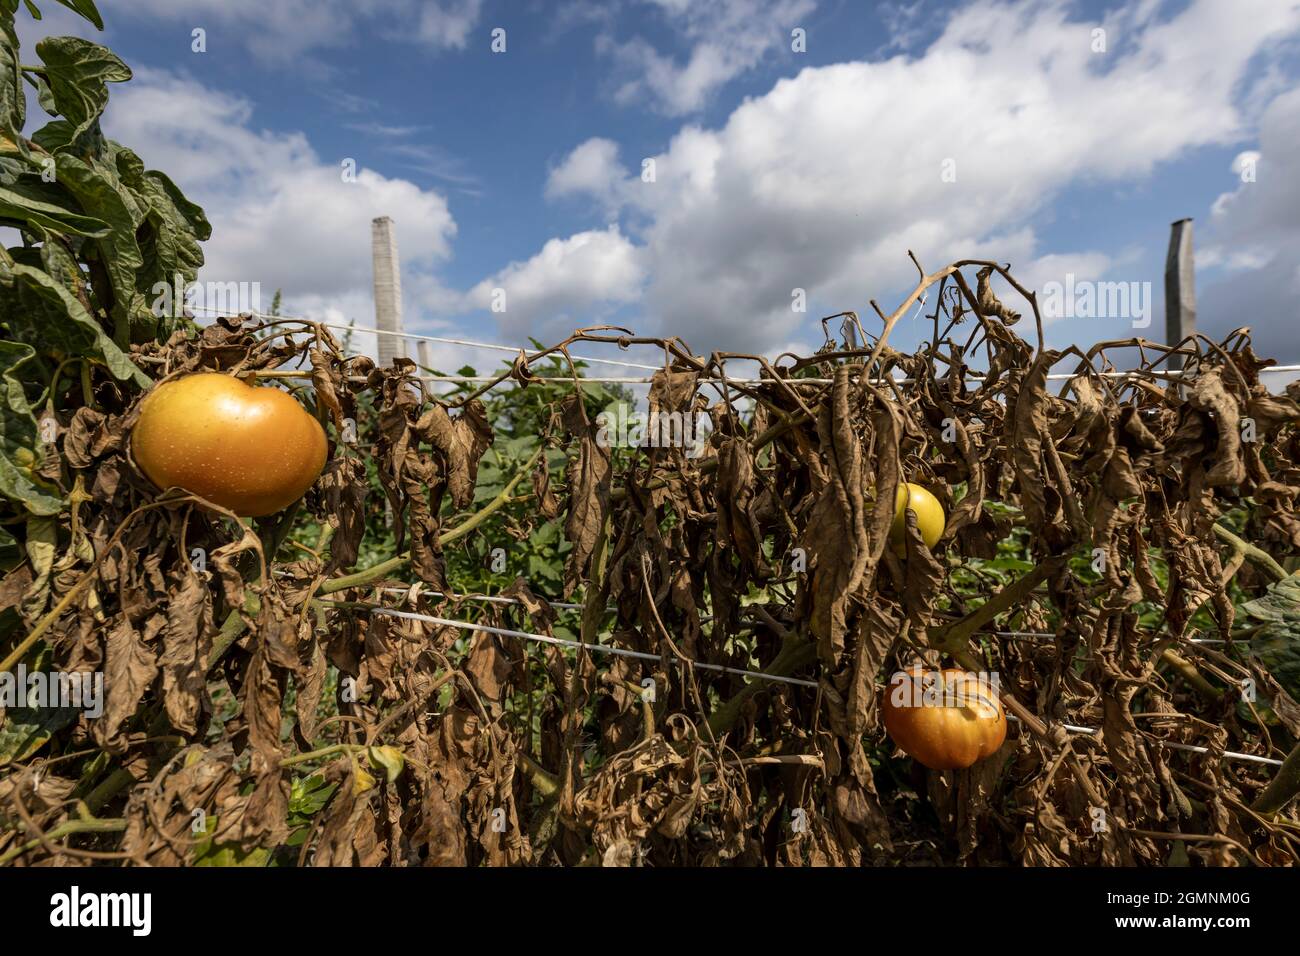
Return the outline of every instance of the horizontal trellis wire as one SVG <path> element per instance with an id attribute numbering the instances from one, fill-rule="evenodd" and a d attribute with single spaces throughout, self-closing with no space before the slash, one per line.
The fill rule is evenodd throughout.
<path id="1" fill-rule="evenodd" d="M 479 632 L 600 653 L 658 662 L 665 660 L 662 656 L 623 648 L 566 639 L 514 629 L 486 625 L 359 602 L 320 601 L 324 605 L 338 604 L 339 609 L 357 610 L 376 615 L 396 617 L 464 630 Z M 820 686 L 817 681 L 676 658 L 667 658 L 678 665 L 812 688 Z M 1282 766 L 1282 760 L 1227 750 L 1218 753 L 1223 759 L 1252 762 L 1273 766 Z M 1191 753 L 1214 755 L 1216 751 L 1206 747 L 1153 738 L 1166 747 Z M 1099 729 L 1070 724 L 1059 724 L 1063 729 L 1071 733 L 1094 737 L 1101 733 Z M 1008 718 L 1020 722 L 1013 714 Z M 508 597 L 500 601 L 515 601 Z"/>
<path id="2" fill-rule="evenodd" d="M 659 655 L 391 608 L 374 604 L 321 601 L 373 614 L 416 620 L 437 625 L 618 656 L 658 662 L 666 659 Z M 255 311 L 242 313 L 263 320 L 298 321 L 335 330 L 396 337 L 412 340 L 506 352 L 527 357 L 530 350 L 501 344 L 381 329 L 369 326 L 323 322 L 295 316 L 273 316 Z M 732 377 L 712 369 L 701 371 L 701 384 L 750 386 L 778 384 L 829 385 L 835 380 L 827 378 Z M 674 664 L 768 681 L 817 688 L 817 681 L 670 657 Z M 656 379 L 646 376 L 548 376 L 529 376 L 527 381 L 579 384 L 652 384 Z M 1100 371 L 1093 374 L 1122 383 L 1153 375 L 1173 382 L 1196 377 L 1196 369 L 1171 369 L 1158 373 L 1121 370 Z M 413 381 L 453 384 L 504 384 L 518 379 L 496 375 L 410 375 Z M 501 596 L 425 591 L 429 595 L 455 601 L 471 601 L 501 604 L 523 604 L 517 599 Z M 574 361 L 662 372 L 664 367 L 637 362 L 572 355 Z M 1232 751 L 1217 752 L 1223 758 L 1281 767 L 1282 760 Z M 985 635 L 1021 639 L 1050 639 L 1056 636 L 1050 632 L 1022 631 L 980 631 Z M 1215 754 L 1213 749 L 1154 738 L 1166 747 L 1191 753 Z M 283 370 L 258 373 L 265 378 L 311 377 L 309 371 Z M 1058 725 L 1069 733 L 1095 737 L 1101 730 L 1067 723 Z M 873 380 L 872 384 L 912 385 L 915 379 L 893 376 Z M 1300 365 L 1276 365 L 1259 370 L 1264 373 L 1300 373 Z M 548 606 L 563 610 L 581 610 L 580 604 L 547 601 Z M 1190 644 L 1221 644 L 1225 641 L 1213 638 L 1184 638 Z M 1081 373 L 1049 373 L 1046 380 L 1067 381 Z M 984 374 L 973 370 L 964 374 L 967 381 L 980 382 Z M 409 594 L 412 588 L 384 587 L 375 590 Z M 353 376 L 352 381 L 365 382 L 365 376 Z M 200 311 L 218 314 L 218 310 L 195 308 Z M 1020 722 L 1014 714 L 1009 719 Z"/>
<path id="3" fill-rule="evenodd" d="M 296 321 L 331 329 L 498 351 L 527 356 L 532 349 L 502 344 L 382 329 L 371 326 L 325 322 L 301 316 L 276 316 L 249 309 L 239 314 L 263 320 L 278 321 Z M 812 385 L 830 385 L 834 380 L 827 378 L 809 378 L 739 377 L 702 373 L 702 377 L 719 383 L 749 386 L 778 383 Z M 530 376 L 528 381 L 606 384 L 653 384 L 654 378 L 644 376 Z M 1152 376 L 1173 381 L 1196 377 L 1196 370 L 1169 369 L 1162 372 L 1139 373 L 1131 370 L 1112 370 L 1095 373 L 1104 378 L 1123 381 Z M 432 383 L 469 384 L 505 383 L 517 380 L 496 375 L 437 375 L 410 376 L 413 380 Z M 663 366 L 623 360 L 573 355 L 573 361 L 662 372 Z M 1300 372 L 1300 364 L 1271 366 L 1260 370 L 1267 374 Z M 891 377 L 873 380 L 873 384 L 913 385 L 915 379 Z M 1076 377 L 1078 373 L 1048 373 L 1047 381 L 1067 381 Z M 982 372 L 971 370 L 964 375 L 968 381 L 979 382 L 985 377 Z M 301 373 L 293 371 L 260 374 L 264 377 L 295 377 Z M 191 306 L 192 311 L 216 315 L 227 314 L 220 310 Z"/>

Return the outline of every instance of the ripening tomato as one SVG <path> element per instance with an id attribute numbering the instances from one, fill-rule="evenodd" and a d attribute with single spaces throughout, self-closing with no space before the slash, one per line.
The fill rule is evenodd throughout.
<path id="1" fill-rule="evenodd" d="M 300 498 L 319 476 L 327 456 L 327 440 L 319 422 L 287 392 L 275 387 L 253 387 L 234 377 L 218 373 L 196 373 L 158 385 L 144 400 L 131 440 L 133 458 L 148 478 L 161 488 L 176 486 L 195 493 L 242 516 L 255 517 L 276 513 Z"/>
<path id="2" fill-rule="evenodd" d="M 942 506 L 936 497 L 924 487 L 910 483 L 900 483 L 897 487 L 895 516 L 890 529 L 890 539 L 895 552 L 900 556 L 905 556 L 906 511 L 910 510 L 916 513 L 918 530 L 927 547 L 934 548 L 942 535 L 946 521 Z"/>
<path id="3" fill-rule="evenodd" d="M 959 669 L 932 670 L 917 665 L 907 671 L 898 671 L 891 679 L 881 706 L 884 726 L 891 739 L 906 753 L 930 769 L 963 769 L 996 752 L 1005 739 L 1007 726 L 1004 711 L 995 689 L 988 680 Z"/>

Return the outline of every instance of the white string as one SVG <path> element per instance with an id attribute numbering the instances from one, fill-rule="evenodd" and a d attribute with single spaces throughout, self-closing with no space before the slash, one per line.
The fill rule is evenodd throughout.
<path id="1" fill-rule="evenodd" d="M 528 382 L 554 382 L 586 384 L 652 384 L 654 379 L 648 377 L 622 376 L 583 376 L 576 379 L 572 376 L 528 376 Z M 491 376 L 427 375 L 425 376 L 411 376 L 413 380 L 429 382 L 466 383 L 470 384 L 496 382 L 507 384 L 518 381 L 509 375 L 504 379 L 499 375 Z M 729 379 L 728 381 L 746 384 L 771 383 L 773 379 L 757 380 L 745 380 Z M 365 381 L 365 377 L 360 377 L 356 380 Z M 830 379 L 823 382 L 829 383 Z"/>
<path id="2" fill-rule="evenodd" d="M 505 596 L 474 594 L 458 594 L 433 590 L 425 591 L 421 587 L 417 593 L 430 596 L 445 598 L 455 602 L 464 601 L 470 601 L 499 604 L 522 605 L 526 603 L 522 600 Z M 568 610 L 582 610 L 584 605 L 573 603 L 548 600 L 544 598 L 538 598 L 550 607 Z M 373 589 L 381 592 L 396 593 L 405 595 L 411 592 L 411 587 L 381 587 Z"/>
<path id="3" fill-rule="evenodd" d="M 1230 751 L 1223 751 L 1219 754 L 1225 759 L 1254 762 L 1274 766 L 1281 766 L 1283 761 L 1278 759 L 1263 757 L 1256 755 Z M 1172 749 L 1201 754 L 1217 753 L 1209 748 L 1197 745 L 1189 745 L 1152 737 L 1150 739 Z M 1066 731 L 1082 735 L 1095 736 L 1101 732 L 1097 729 L 1069 724 L 1059 724 Z M 1019 718 L 1014 715 L 1008 715 L 1009 719 L 1020 722 Z"/>
<path id="4" fill-rule="evenodd" d="M 381 329 L 369 326 L 322 322 L 299 316 L 274 316 L 254 310 L 246 310 L 242 313 L 260 319 L 312 322 L 331 329 L 380 335 L 507 352 L 512 354 L 527 353 L 529 349 L 500 344 Z M 573 360 L 587 363 L 659 371 L 664 367 L 628 361 L 573 355 Z M 447 376 L 418 376 L 421 381 L 443 381 L 451 383 L 485 383 L 497 381 L 498 376 Z M 654 379 L 643 377 L 585 377 L 580 381 L 626 384 L 651 384 Z M 1101 377 L 1118 379 L 1141 378 L 1143 373 L 1131 371 L 1097 372 Z M 777 380 L 770 378 L 726 378 L 727 382 L 740 385 L 768 384 Z M 1194 376 L 1195 372 L 1171 369 L 1155 374 L 1159 377 L 1178 379 Z M 1300 372 L 1300 364 L 1262 368 L 1261 373 Z M 824 378 L 783 379 L 787 382 L 823 385 L 832 384 L 834 379 Z M 875 379 L 872 384 L 880 385 L 890 381 L 897 385 L 914 384 L 917 380 L 910 378 Z M 1081 373 L 1051 373 L 1046 376 L 1047 381 L 1068 381 Z M 190 305 L 190 311 L 225 316 L 229 311 Z M 557 376 L 545 377 L 537 376 L 534 381 L 574 381 L 571 377 Z M 984 373 L 972 371 L 966 374 L 967 380 L 982 381 Z"/>
<path id="5" fill-rule="evenodd" d="M 658 655 L 609 646 L 559 638 L 552 636 L 486 625 L 372 605 L 357 608 L 355 602 L 345 606 L 350 609 L 364 610 L 371 614 L 414 620 L 465 630 L 482 632 L 532 641 L 649 661 L 661 662 L 663 658 Z M 700 662 L 689 662 L 696 668 L 800 686 L 816 688 L 820 685 L 815 681 Z M 1233 751 L 1222 751 L 1219 755 L 1225 759 L 1253 762 L 1274 766 L 1282 766 L 1281 760 Z M 1163 746 L 1191 753 L 1214 754 L 1210 748 L 1151 738 Z M 1059 724 L 1068 732 L 1095 737 L 1100 733 L 1099 729 L 1070 724 Z M 522 603 L 519 599 L 481 595 L 463 595 L 464 598 L 504 603 Z M 579 609 L 582 605 L 555 603 L 551 606 Z M 382 590 L 406 593 L 408 589 L 394 588 L 380 588 Z M 676 664 L 688 663 L 674 658 L 668 659 Z M 1016 715 L 1008 715 L 1009 719 L 1020 722 Z M 427 592 L 435 595 L 442 592 Z M 326 604 L 337 602 L 321 601 Z M 1016 632 L 1022 634 L 1035 632 Z"/>
<path id="6" fill-rule="evenodd" d="M 501 604 L 522 605 L 527 603 L 520 599 L 497 595 L 458 594 L 433 590 L 424 590 L 417 584 L 418 593 L 434 597 L 442 597 L 454 602 L 467 601 Z M 544 602 L 548 607 L 576 611 L 585 609 L 583 604 L 555 601 L 540 597 L 537 600 Z M 411 586 L 407 588 L 387 586 L 372 589 L 378 591 L 406 595 L 411 593 Z M 709 623 L 715 619 L 710 616 L 698 618 L 698 623 Z M 612 605 L 605 610 L 616 610 Z"/>
<path id="7" fill-rule="evenodd" d="M 526 603 L 521 599 L 498 595 L 462 594 L 421 589 L 419 593 L 435 597 L 445 598 L 454 602 L 469 601 L 510 605 L 522 605 Z M 981 631 L 977 633 L 994 636 L 1013 638 L 1053 638 L 1057 636 L 1052 632 L 1016 631 Z M 551 600 L 539 597 L 549 607 L 575 611 L 584 609 L 584 605 Z M 411 587 L 384 586 L 372 590 L 403 595 L 410 593 Z M 1195 643 L 1221 644 L 1226 642 L 1221 639 L 1188 638 L 1188 642 Z M 708 623 L 714 620 L 710 615 L 699 618 L 699 623 Z"/>
<path id="8" fill-rule="evenodd" d="M 475 631 L 574 648 L 584 648 L 589 651 L 651 661 L 661 662 L 663 658 L 658 655 L 603 645 L 564 639 L 551 636 L 451 619 L 371 605 L 364 605 L 359 608 L 353 603 L 343 607 L 367 611 L 372 614 L 410 619 L 466 630 Z M 680 661 L 675 658 L 669 658 L 670 662 L 691 664 L 695 668 L 814 688 L 820 685 L 815 681 L 701 662 Z M 323 600 L 322 604 L 338 603 Z"/>
<path id="9" fill-rule="evenodd" d="M 835 381 L 831 378 L 737 378 L 728 376 L 724 378 L 705 377 L 703 383 L 747 385 L 760 385 L 780 383 L 789 384 L 830 385 Z M 476 376 L 437 375 L 412 377 L 426 381 L 478 383 L 498 381 L 502 376 Z M 577 380 L 581 382 L 634 384 L 651 384 L 655 380 L 650 377 L 584 377 Z M 1098 372 L 1104 378 L 1142 380 L 1146 373 L 1133 371 Z M 891 382 L 897 385 L 915 384 L 918 379 L 906 377 L 872 379 L 872 384 L 881 385 Z M 573 376 L 529 376 L 530 381 L 574 382 Z M 1300 372 L 1300 365 L 1263 368 L 1260 373 L 1279 373 Z M 1079 377 L 1077 373 L 1053 373 L 1046 376 L 1048 381 L 1066 381 Z M 1157 377 L 1178 379 L 1195 373 L 1152 372 Z M 984 379 L 984 372 L 967 372 L 966 381 L 978 382 Z M 574 356 L 575 360 L 594 362 L 599 360 Z M 660 368 L 655 366 L 631 365 L 638 368 Z M 514 380 L 508 377 L 502 383 Z M 632 364 L 610 362 L 609 364 Z"/>
<path id="10" fill-rule="evenodd" d="M 584 376 L 576 379 L 571 376 L 529 376 L 528 382 L 553 382 L 573 384 L 652 384 L 655 380 L 651 377 L 627 376 Z M 809 385 L 831 385 L 835 380 L 830 378 L 726 378 L 705 378 L 700 384 L 724 384 L 758 386 L 776 384 Z M 460 375 L 411 375 L 410 380 L 436 383 L 459 384 L 491 383 L 508 384 L 518 381 L 511 376 L 493 375 L 464 376 Z M 905 377 L 899 378 L 888 377 L 871 380 L 873 385 L 892 383 L 896 385 L 916 384 L 917 379 Z M 1137 380 L 1142 377 L 1140 373 L 1132 372 L 1102 373 L 1108 377 L 1126 376 Z M 1075 374 L 1063 373 L 1046 376 L 1050 380 L 1066 380 L 1075 378 Z M 1300 365 L 1265 370 L 1281 372 L 1300 371 Z M 970 372 L 969 379 L 973 381 L 983 380 L 982 374 Z M 367 380 L 365 376 L 350 376 L 349 381 L 362 382 Z"/>
<path id="11" fill-rule="evenodd" d="M 980 631 L 979 633 L 1002 637 L 1015 638 L 1056 638 L 1055 632 L 1009 631 Z M 1211 638 L 1184 638 L 1188 643 L 1209 644 L 1225 644 L 1226 640 Z"/>
<path id="12" fill-rule="evenodd" d="M 507 352 L 515 355 L 531 350 L 500 344 L 381 329 L 375 327 L 352 324 L 347 325 L 336 323 L 320 322 L 301 316 L 271 315 L 254 310 L 244 310 L 241 314 L 264 320 L 282 320 L 307 322 L 331 329 L 393 336 L 401 338 Z M 645 369 L 655 371 L 660 370 L 662 366 L 652 365 L 627 361 L 576 356 L 571 356 L 575 360 L 589 363 Z M 199 312 L 215 315 L 228 315 L 229 311 L 198 306 L 189 306 L 190 311 Z"/>

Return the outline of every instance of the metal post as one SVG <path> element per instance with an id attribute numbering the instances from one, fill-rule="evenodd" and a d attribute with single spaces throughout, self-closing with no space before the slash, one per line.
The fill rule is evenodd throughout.
<path id="1" fill-rule="evenodd" d="M 372 255 L 374 279 L 374 296 L 377 328 L 392 332 L 402 332 L 401 288 L 398 253 L 393 223 L 390 217 L 383 216 L 372 220 Z M 377 354 L 380 368 L 389 366 L 395 358 L 406 356 L 403 338 L 392 335 L 378 335 Z"/>
<path id="2" fill-rule="evenodd" d="M 421 368 L 420 375 L 428 375 L 432 370 L 432 362 L 429 342 L 425 340 L 417 340 L 418 364 Z M 428 382 L 422 378 L 420 384 L 422 398 L 427 402 L 431 397 L 432 389 Z"/>
<path id="3" fill-rule="evenodd" d="M 1192 219 L 1186 217 L 1171 224 L 1171 233 L 1165 269 L 1166 339 L 1168 345 L 1176 345 L 1196 330 L 1196 306 L 1193 249 L 1193 234 Z M 1182 368 L 1182 356 L 1173 356 L 1168 364 L 1172 368 Z"/>

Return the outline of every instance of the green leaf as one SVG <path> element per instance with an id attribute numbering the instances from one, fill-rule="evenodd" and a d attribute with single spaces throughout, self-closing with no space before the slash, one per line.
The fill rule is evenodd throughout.
<path id="1" fill-rule="evenodd" d="M 23 597 L 21 605 L 22 613 L 29 618 L 40 614 L 44 611 L 49 598 L 50 581 L 58 551 L 58 523 L 52 516 L 31 516 L 26 520 L 24 551 L 34 576 L 32 582 Z"/>
<path id="2" fill-rule="evenodd" d="M 20 67 L 19 44 L 11 15 L 2 15 L 0 19 L 0 136 L 21 153 L 26 154 L 27 148 L 21 134 L 26 120 L 26 99 Z"/>
<path id="3" fill-rule="evenodd" d="M 63 6 L 77 13 L 89 21 L 98 29 L 102 31 L 105 26 L 93 0 L 56 0 Z"/>
<path id="4" fill-rule="evenodd" d="M 29 697 L 32 687 L 19 685 L 13 688 L 21 705 L 0 711 L 0 768 L 10 763 L 28 760 L 42 749 L 57 732 L 76 722 L 81 712 L 78 707 L 48 707 Z M 49 648 L 43 646 L 29 666 L 27 675 L 49 670 L 50 662 Z M 17 675 L 3 675 L 0 680 L 16 681 Z"/>
<path id="5" fill-rule="evenodd" d="M 58 181 L 76 197 L 83 210 L 107 223 L 111 229 L 106 235 L 96 240 L 101 259 L 108 274 L 114 299 L 111 315 L 115 326 L 121 323 L 132 324 L 132 307 L 143 301 L 136 289 L 136 273 L 144 267 L 144 261 L 135 237 L 137 227 L 144 217 L 144 211 L 129 190 L 119 182 L 116 167 L 87 163 L 70 153 L 64 152 L 56 155 Z M 151 334 L 157 321 L 150 321 L 148 330 Z"/>
<path id="6" fill-rule="evenodd" d="M 389 784 L 395 783 L 404 770 L 405 760 L 403 752 L 398 748 L 391 746 L 370 746 L 367 751 L 372 766 L 377 770 L 383 770 L 386 775 L 386 779 Z"/>
<path id="7" fill-rule="evenodd" d="M 139 278 L 138 287 L 149 288 L 156 282 L 173 282 L 173 273 L 180 273 L 187 282 L 193 280 L 205 260 L 199 242 L 210 237 L 211 228 L 201 208 L 189 202 L 166 176 L 155 171 L 148 171 L 141 179 L 139 194 L 141 200 L 151 211 L 142 230 L 141 249 L 150 271 Z"/>
<path id="8" fill-rule="evenodd" d="M 1300 622 L 1300 577 L 1292 576 L 1271 584 L 1263 597 L 1243 603 L 1242 610 L 1250 617 L 1260 621 L 1275 623 Z"/>
<path id="9" fill-rule="evenodd" d="M 98 159 L 106 155 L 109 141 L 105 139 L 97 123 L 77 137 L 75 127 L 65 119 L 53 119 L 31 135 L 30 139 L 50 154 L 72 150 L 81 155 L 83 159 L 90 158 Z"/>
<path id="10" fill-rule="evenodd" d="M 0 768 L 11 762 L 25 761 L 38 752 L 51 738 L 55 733 L 76 721 L 80 712 L 77 708 L 63 708 L 47 707 L 41 708 L 19 707 L 5 711 L 0 731 Z"/>
<path id="11" fill-rule="evenodd" d="M 34 349 L 25 343 L 0 341 L 0 380 L 3 384 L 3 395 L 0 400 L 4 412 L 0 416 L 0 495 L 23 504 L 30 513 L 37 515 L 54 515 L 62 509 L 63 501 L 43 488 L 44 482 L 35 472 L 43 456 L 37 423 L 30 407 L 18 373 L 35 355 Z"/>
<path id="12" fill-rule="evenodd" d="M 1263 597 L 1244 603 L 1241 610 L 1249 617 L 1263 623 L 1262 629 L 1253 636 L 1250 642 L 1251 650 L 1292 698 L 1300 700 L 1300 577 L 1293 575 L 1271 584 Z"/>
<path id="13" fill-rule="evenodd" d="M 206 241 L 211 235 L 211 227 L 202 208 L 188 200 L 181 191 L 167 175 L 157 170 L 150 170 L 145 173 L 146 178 L 156 184 L 167 198 L 176 216 L 184 222 L 189 231 L 202 241 Z M 201 265 L 202 259 L 200 254 L 199 262 Z"/>
<path id="14" fill-rule="evenodd" d="M 97 238 L 107 234 L 110 228 L 101 220 L 73 211 L 68 204 L 70 197 L 65 191 L 53 184 L 42 183 L 27 176 L 17 183 L 7 186 L 0 186 L 0 219 L 16 220 L 19 224 L 32 223 L 61 234 Z"/>
<path id="15" fill-rule="evenodd" d="M 0 186 L 10 186 L 18 182 L 23 173 L 27 171 L 27 164 L 20 160 L 11 156 L 0 156 Z"/>
<path id="16" fill-rule="evenodd" d="M 245 850 L 236 842 L 213 843 L 212 836 L 218 828 L 216 815 L 206 817 L 203 838 L 196 842 L 193 851 L 193 862 L 195 866 L 216 867 L 264 867 L 270 864 L 271 851 L 260 846 Z"/>
<path id="17" fill-rule="evenodd" d="M 48 114 L 57 115 L 57 108 L 49 85 L 43 76 L 38 74 L 31 77 L 35 84 L 38 94 L 38 103 Z"/>
<path id="18" fill-rule="evenodd" d="M 48 37 L 37 43 L 36 50 L 46 68 L 45 78 L 55 108 L 51 112 L 62 116 L 74 125 L 73 140 L 98 120 L 108 102 L 107 83 L 128 81 L 132 74 L 126 64 L 106 47 L 77 37 Z"/>
<path id="19" fill-rule="evenodd" d="M 110 140 L 107 144 L 114 163 L 122 182 L 129 186 L 138 193 L 143 187 L 143 182 L 146 171 L 143 163 L 135 152 L 120 144 Z"/>
<path id="20" fill-rule="evenodd" d="M 26 341 L 71 355 L 93 356 L 100 359 L 118 380 L 133 382 L 143 388 L 152 384 L 152 380 L 135 366 L 66 287 L 41 270 L 19 264 L 12 269 L 17 294 L 0 298 L 0 317 L 15 333 Z"/>
<path id="21" fill-rule="evenodd" d="M 292 782 L 289 810 L 290 814 L 306 818 L 310 818 L 323 809 L 337 788 L 337 784 L 327 782 L 321 774 L 314 774 L 306 778 L 297 778 Z"/>

